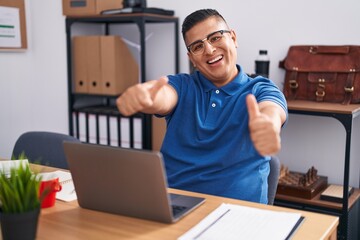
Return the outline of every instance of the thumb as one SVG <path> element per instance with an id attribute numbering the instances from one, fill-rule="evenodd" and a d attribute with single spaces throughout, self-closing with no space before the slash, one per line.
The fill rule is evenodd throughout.
<path id="1" fill-rule="evenodd" d="M 261 115 L 258 104 L 254 95 L 250 94 L 246 96 L 246 103 L 248 111 L 249 117 L 249 122 L 256 118 L 257 117 Z"/>
<path id="2" fill-rule="evenodd" d="M 155 81 L 154 82 L 154 83 L 150 89 L 149 90 L 150 94 L 152 99 L 154 99 L 159 90 L 166 84 L 168 83 L 168 78 L 165 76 L 164 76 L 159 79 Z"/>

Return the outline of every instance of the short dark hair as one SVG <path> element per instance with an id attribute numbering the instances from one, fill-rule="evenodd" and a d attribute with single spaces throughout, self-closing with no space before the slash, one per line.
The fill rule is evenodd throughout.
<path id="1" fill-rule="evenodd" d="M 182 25 L 182 33 L 184 41 L 185 39 L 185 35 L 192 27 L 198 23 L 203 21 L 209 18 L 214 16 L 219 18 L 223 20 L 226 23 L 225 19 L 223 17 L 217 10 L 213 9 L 201 9 L 192 13 L 185 18 Z"/>

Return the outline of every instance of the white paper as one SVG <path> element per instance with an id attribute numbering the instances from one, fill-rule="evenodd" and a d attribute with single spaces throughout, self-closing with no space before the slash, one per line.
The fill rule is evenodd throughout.
<path id="1" fill-rule="evenodd" d="M 19 8 L 7 7 L 0 7 L 0 47 L 21 47 L 21 43 L 20 22 L 20 13 Z"/>
<path id="2" fill-rule="evenodd" d="M 301 213 L 293 213 L 259 209 L 237 205 L 223 203 L 199 223 L 179 238 L 179 240 L 185 240 L 196 239 L 200 240 L 204 239 L 209 240 L 242 240 L 240 239 L 249 240 L 267 239 L 274 240 L 284 240 L 289 235 L 293 228 L 301 217 Z"/>
<path id="3" fill-rule="evenodd" d="M 59 177 L 59 181 L 62 187 L 61 191 L 57 192 L 56 195 L 56 199 L 68 202 L 78 199 L 76 194 L 74 185 L 72 179 L 71 173 L 69 172 L 58 170 L 58 171 L 51 172 L 55 174 Z"/>

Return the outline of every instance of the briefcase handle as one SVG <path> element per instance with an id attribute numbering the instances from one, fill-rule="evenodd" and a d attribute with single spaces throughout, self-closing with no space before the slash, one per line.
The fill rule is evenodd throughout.
<path id="1" fill-rule="evenodd" d="M 309 48 L 309 52 L 313 54 L 348 54 L 349 52 L 350 47 L 348 46 L 310 46 Z"/>

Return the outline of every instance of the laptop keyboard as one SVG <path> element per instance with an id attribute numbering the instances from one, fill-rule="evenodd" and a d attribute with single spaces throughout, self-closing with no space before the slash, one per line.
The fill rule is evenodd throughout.
<path id="1" fill-rule="evenodd" d="M 185 209 L 187 208 L 185 206 L 173 205 L 172 204 L 172 208 L 173 216 L 175 216 L 181 212 Z"/>

